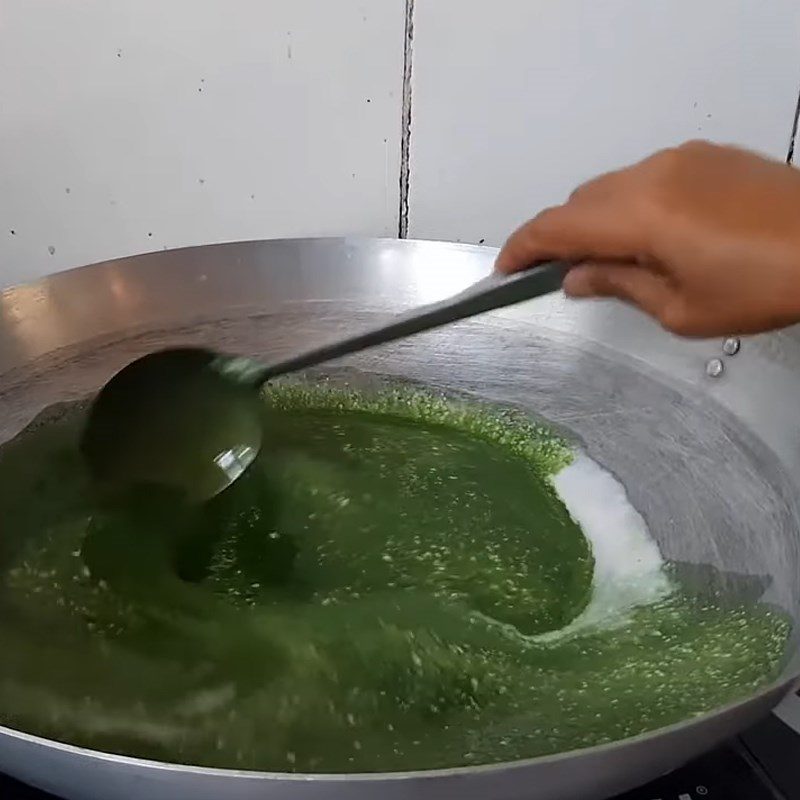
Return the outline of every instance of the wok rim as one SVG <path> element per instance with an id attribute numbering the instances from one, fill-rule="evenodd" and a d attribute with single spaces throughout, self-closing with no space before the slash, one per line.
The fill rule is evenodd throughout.
<path id="1" fill-rule="evenodd" d="M 254 781 L 274 781 L 286 783 L 352 783 L 427 781 L 478 775 L 489 775 L 560 764 L 581 757 L 609 757 L 630 747 L 692 729 L 746 707 L 755 707 L 771 698 L 769 706 L 772 710 L 787 696 L 800 687 L 800 663 L 793 670 L 785 666 L 778 677 L 757 691 L 688 719 L 633 736 L 590 747 L 561 751 L 552 754 L 510 761 L 422 770 L 411 770 L 387 772 L 309 773 L 278 772 L 212 767 L 143 758 L 84 747 L 0 725 L 0 740 L 8 739 L 70 756 L 77 756 L 93 761 L 127 766 L 135 769 L 200 777 Z M 383 236 L 346 236 L 292 237 L 221 241 L 139 253 L 78 266 L 1 288 L 0 297 L 8 297 L 22 289 L 42 288 L 68 280 L 75 274 L 103 274 L 112 265 L 134 270 L 142 263 L 159 256 L 249 245 L 349 245 L 357 248 L 386 245 L 412 250 L 417 247 L 427 249 L 458 250 L 479 254 L 496 254 L 500 248 L 481 244 Z M 788 666 L 797 655 L 794 648 L 788 647 L 784 655 Z M 737 727 L 729 731 L 732 736 L 742 728 Z M 33 362 L 47 354 L 34 356 Z"/>
<path id="2" fill-rule="evenodd" d="M 209 767 L 176 762 L 161 761 L 96 750 L 28 733 L 0 725 L 0 737 L 9 737 L 26 743 L 57 750 L 62 753 L 149 770 L 184 773 L 204 777 L 305 783 L 322 782 L 334 783 L 355 782 L 363 783 L 388 781 L 397 782 L 409 780 L 433 780 L 479 774 L 484 775 L 552 764 L 587 756 L 602 757 L 637 744 L 690 729 L 748 705 L 754 705 L 772 694 L 779 695 L 772 707 L 776 706 L 795 689 L 800 688 L 800 674 L 777 679 L 753 694 L 677 723 L 640 734 L 591 747 L 568 750 L 552 754 L 511 761 L 424 770 L 412 770 L 388 772 L 323 773 L 293 773 Z"/>

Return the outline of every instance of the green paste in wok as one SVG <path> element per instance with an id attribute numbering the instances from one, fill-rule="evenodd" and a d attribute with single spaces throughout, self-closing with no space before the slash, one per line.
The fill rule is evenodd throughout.
<path id="1" fill-rule="evenodd" d="M 335 772 L 422 769 L 513 760 L 609 742 L 683 720 L 745 695 L 777 676 L 789 629 L 786 619 L 766 607 L 718 608 L 675 587 L 613 624 L 588 625 L 557 634 L 586 609 L 593 592 L 593 551 L 553 489 L 550 478 L 574 458 L 568 444 L 518 415 L 407 391 L 364 394 L 297 383 L 273 386 L 265 397 L 270 442 L 265 455 L 243 479 L 204 509 L 183 509 L 148 491 L 126 513 L 96 508 L 75 444 L 81 414 L 72 411 L 33 428 L 0 449 L 0 724 L 62 741 L 123 754 L 210 766 L 278 771 Z"/>

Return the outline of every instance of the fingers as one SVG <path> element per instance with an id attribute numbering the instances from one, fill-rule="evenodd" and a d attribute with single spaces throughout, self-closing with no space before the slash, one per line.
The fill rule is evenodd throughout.
<path id="1" fill-rule="evenodd" d="M 614 297 L 636 306 L 646 313 L 656 318 L 666 327 L 674 329 L 674 311 L 678 303 L 678 296 L 674 287 L 665 276 L 648 268 L 631 264 L 618 264 L 586 264 L 575 267 L 568 274 L 564 282 L 564 291 L 572 297 Z"/>
<path id="2" fill-rule="evenodd" d="M 648 229 L 635 209 L 621 208 L 611 199 L 582 201 L 580 194 L 566 204 L 546 210 L 517 230 L 504 245 L 496 262 L 497 271 L 508 273 L 524 269 L 542 261 L 556 258 L 571 261 L 598 260 L 635 261 L 648 253 Z M 597 186 L 592 193 L 596 196 Z"/>

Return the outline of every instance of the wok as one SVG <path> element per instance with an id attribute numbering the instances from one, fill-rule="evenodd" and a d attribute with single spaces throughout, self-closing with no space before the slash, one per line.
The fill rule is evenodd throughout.
<path id="1" fill-rule="evenodd" d="M 710 565 L 720 577 L 704 590 L 738 602 L 764 601 L 780 607 L 796 622 L 800 613 L 799 443 L 796 421 L 800 382 L 800 341 L 793 331 L 747 340 L 736 356 L 723 355 L 723 341 L 690 342 L 671 337 L 633 310 L 606 303 L 573 303 L 554 295 L 349 359 L 361 371 L 406 379 L 528 409 L 578 438 L 588 454 L 620 478 L 666 557 L 705 583 Z M 0 298 L 0 442 L 12 437 L 43 408 L 55 402 L 85 397 L 128 361 L 148 351 L 173 344 L 197 344 L 274 359 L 374 321 L 377 315 L 436 300 L 459 290 L 490 271 L 494 251 L 460 244 L 338 239 L 233 243 L 149 254 L 78 269 L 4 292 Z M 547 800 L 604 798 L 642 783 L 677 766 L 758 720 L 790 691 L 800 670 L 796 624 L 780 678 L 750 697 L 672 727 L 609 745 L 515 763 L 412 773 L 326 776 L 267 774 L 159 763 L 90 751 L 0 727 L 0 771 L 71 800 L 227 800 L 333 798 Z"/>

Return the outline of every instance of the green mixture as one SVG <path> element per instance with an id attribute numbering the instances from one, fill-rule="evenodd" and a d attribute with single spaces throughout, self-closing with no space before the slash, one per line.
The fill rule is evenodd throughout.
<path id="1" fill-rule="evenodd" d="M 723 610 L 677 589 L 611 628 L 587 628 L 552 636 L 586 609 L 592 594 L 593 558 L 587 541 L 552 489 L 548 478 L 573 458 L 568 444 L 519 415 L 407 391 L 359 394 L 324 386 L 284 383 L 266 394 L 267 453 L 243 479 L 203 509 L 178 508 L 150 491 L 126 511 L 97 508 L 75 446 L 81 413 L 71 412 L 25 433 L 0 449 L 0 643 L 0 723 L 62 741 L 125 754 L 211 766 L 299 772 L 383 771 L 445 767 L 512 760 L 609 742 L 682 720 L 747 694 L 777 675 L 789 630 L 788 621 L 767 607 Z"/>

